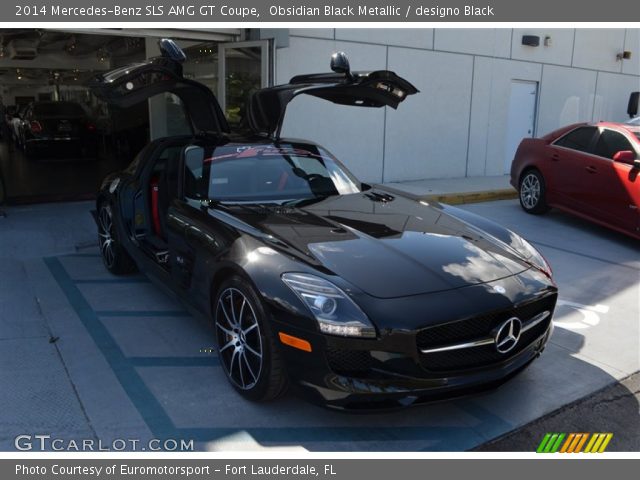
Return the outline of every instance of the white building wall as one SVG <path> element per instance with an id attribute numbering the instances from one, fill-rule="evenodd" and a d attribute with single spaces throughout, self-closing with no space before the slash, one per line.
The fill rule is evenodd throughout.
<path id="1" fill-rule="evenodd" d="M 606 121 L 624 121 L 629 119 L 626 113 L 628 104 L 628 97 L 621 95 L 611 95 L 611 92 L 623 92 L 640 91 L 640 78 L 635 76 L 600 72 L 597 75 L 596 95 L 594 101 L 594 109 L 592 117 L 595 121 L 605 120 Z"/>
<path id="2" fill-rule="evenodd" d="M 556 66 L 544 65 L 542 75 L 540 94 L 537 130 L 538 136 L 544 135 L 562 126 L 578 122 L 592 121 L 593 117 L 593 109 L 597 72 L 595 71 Z M 625 95 L 628 99 L 629 92 Z"/>
<path id="3" fill-rule="evenodd" d="M 624 50 L 625 36 L 625 29 L 576 29 L 574 47 L 574 52 L 572 66 L 582 68 L 613 72 L 621 72 L 623 67 L 624 62 L 617 60 L 616 55 Z"/>
<path id="4" fill-rule="evenodd" d="M 512 79 L 534 81 L 540 82 L 542 68 L 541 64 L 490 58 L 491 57 L 475 57 L 473 88 L 473 101 L 471 107 L 471 118 L 469 134 L 469 151 L 467 159 L 467 176 L 499 175 L 503 173 L 505 160 L 505 148 L 509 102 L 509 93 Z"/>
<path id="5" fill-rule="evenodd" d="M 276 49 L 276 83 L 285 83 L 295 74 L 328 71 L 329 54 L 341 50 L 348 54 L 354 70 L 390 69 L 414 83 L 421 92 L 400 105 L 398 109 L 364 109 L 337 106 L 317 99 L 298 98 L 290 105 L 283 131 L 284 135 L 314 140 L 330 148 L 360 179 L 373 182 L 503 174 L 505 159 L 505 137 L 511 80 L 539 81 L 536 134 L 540 136 L 566 124 L 578 121 L 625 120 L 629 92 L 640 90 L 640 37 L 638 29 L 563 29 L 531 28 L 518 29 L 290 29 L 289 46 Z M 539 48 L 521 45 L 523 34 L 540 36 Z M 632 52 L 632 59 L 621 61 L 615 58 L 626 49 Z"/>
<path id="6" fill-rule="evenodd" d="M 283 136 L 308 139 L 315 141 L 326 147 L 347 165 L 354 174 L 363 181 L 380 181 L 383 164 L 384 146 L 384 109 L 357 108 L 337 105 L 311 97 L 302 96 L 296 99 L 289 105 L 282 131 Z M 329 68 L 329 60 L 331 53 L 341 50 L 348 51 L 354 61 L 354 67 L 364 70 L 378 70 L 386 68 L 387 46 L 356 43 L 346 43 L 338 41 L 292 37 L 288 48 L 277 50 L 276 83 L 286 83 L 293 76 L 301 73 L 326 72 Z"/>
<path id="7" fill-rule="evenodd" d="M 622 69 L 622 73 L 633 75 L 637 75 L 640 70 L 640 30 L 636 29 L 626 29 L 625 44 L 624 50 L 632 51 L 632 58 L 623 62 Z"/>
<path id="8" fill-rule="evenodd" d="M 573 53 L 575 30 L 571 29 L 539 29 L 530 28 L 526 29 L 514 29 L 511 55 L 511 59 L 559 65 L 571 66 Z M 524 35 L 534 35 L 540 37 L 541 43 L 539 47 L 533 48 L 522 44 L 521 40 Z M 547 38 L 548 46 L 544 44 Z"/>
<path id="9" fill-rule="evenodd" d="M 401 46 L 424 49 L 433 49 L 434 30 L 426 28 L 422 29 L 396 29 L 388 28 L 364 29 L 360 28 L 350 29 L 335 29 L 335 38 L 341 40 L 381 44 L 392 46 Z"/>
<path id="10" fill-rule="evenodd" d="M 436 29 L 434 37 L 434 44 L 436 50 L 447 52 L 464 53 L 507 58 L 510 58 L 511 42 L 511 29 Z"/>
<path id="11" fill-rule="evenodd" d="M 467 55 L 457 55 L 423 50 L 389 47 L 389 70 L 400 72 L 422 92 L 404 101 L 397 110 L 387 109 L 384 171 L 377 181 L 402 181 L 437 176 L 448 177 L 465 176 L 470 105 L 473 58 Z M 443 138 L 460 140 L 442 142 Z"/>

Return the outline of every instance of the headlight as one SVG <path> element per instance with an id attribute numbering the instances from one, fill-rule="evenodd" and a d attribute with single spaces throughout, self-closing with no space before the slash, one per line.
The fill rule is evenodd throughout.
<path id="1" fill-rule="evenodd" d="M 516 248 L 519 254 L 523 255 L 527 262 L 542 272 L 550 278 L 552 277 L 552 268 L 541 253 L 527 241 L 521 237 L 519 237 L 519 244 Z"/>
<path id="2" fill-rule="evenodd" d="M 281 278 L 285 283 L 303 302 L 307 306 L 318 322 L 320 330 L 326 334 L 350 337 L 361 337 L 370 338 L 375 337 L 375 329 L 367 317 L 353 301 L 339 288 L 330 282 L 314 275 L 298 273 L 284 273 Z"/>

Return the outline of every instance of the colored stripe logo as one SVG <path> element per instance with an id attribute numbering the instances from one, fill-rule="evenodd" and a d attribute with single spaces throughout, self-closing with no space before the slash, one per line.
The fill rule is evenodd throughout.
<path id="1" fill-rule="evenodd" d="M 603 453 L 614 435 L 611 433 L 550 433 L 546 433 L 536 451 L 538 453 Z"/>

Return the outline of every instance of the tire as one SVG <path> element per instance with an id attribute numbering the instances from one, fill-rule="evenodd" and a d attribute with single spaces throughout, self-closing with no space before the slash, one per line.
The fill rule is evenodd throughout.
<path id="1" fill-rule="evenodd" d="M 543 214 L 551 209 L 546 202 L 546 189 L 544 179 L 542 175 L 538 170 L 531 169 L 524 172 L 519 183 L 519 196 L 520 204 L 524 211 L 531 214 Z"/>
<path id="2" fill-rule="evenodd" d="M 283 359 L 271 328 L 268 315 L 258 294 L 249 282 L 238 276 L 234 276 L 223 282 L 215 297 L 214 310 L 214 325 L 218 349 L 218 357 L 227 378 L 236 391 L 249 400 L 259 402 L 272 400 L 284 394 L 289 384 Z"/>
<path id="3" fill-rule="evenodd" d="M 112 206 L 107 202 L 100 204 L 97 215 L 98 237 L 101 255 L 105 266 L 112 274 L 121 275 L 131 273 L 137 270 L 135 263 L 123 247 L 119 240 L 117 230 L 113 220 Z"/>

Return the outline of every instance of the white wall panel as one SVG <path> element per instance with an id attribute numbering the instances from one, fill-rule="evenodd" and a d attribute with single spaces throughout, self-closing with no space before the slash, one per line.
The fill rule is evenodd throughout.
<path id="1" fill-rule="evenodd" d="M 570 66 L 571 64 L 573 49 L 574 29 L 545 29 L 528 28 L 524 29 L 514 29 L 513 33 L 512 54 L 512 59 Z M 522 45 L 522 37 L 525 35 L 534 35 L 540 37 L 540 45 L 536 47 Z M 551 42 L 550 46 L 544 46 L 545 37 L 549 37 Z"/>
<path id="2" fill-rule="evenodd" d="M 581 121 L 591 121 L 593 112 L 594 96 L 597 72 L 556 66 L 544 66 L 543 71 L 540 96 L 537 135 L 541 136 L 562 126 Z"/>
<path id="3" fill-rule="evenodd" d="M 388 108 L 386 121 L 385 164 L 384 181 L 398 181 L 431 178 L 465 176 L 466 156 L 471 92 L 472 56 L 389 47 L 389 68 L 411 81 L 421 92 L 407 99 L 396 111 Z"/>
<path id="4" fill-rule="evenodd" d="M 334 29 L 328 28 L 293 28 L 288 31 L 291 36 L 312 37 L 317 38 L 334 39 Z"/>
<path id="5" fill-rule="evenodd" d="M 631 59 L 623 61 L 622 72 L 627 74 L 636 75 L 640 75 L 640 30 L 636 29 L 626 29 L 625 44 L 624 49 L 632 52 L 632 56 Z"/>
<path id="6" fill-rule="evenodd" d="M 593 116 L 593 121 L 627 121 L 629 118 L 626 112 L 630 93 L 634 91 L 640 91 L 640 77 L 634 77 L 627 75 L 608 73 L 598 73 L 597 85 Z"/>
<path id="7" fill-rule="evenodd" d="M 503 174 L 508 112 L 510 98 L 509 94 L 512 80 L 540 81 L 542 66 L 538 64 L 506 60 L 477 57 L 475 61 L 468 161 L 468 176 L 498 175 Z"/>
<path id="8" fill-rule="evenodd" d="M 287 111 L 282 135 L 316 141 L 330 150 L 359 178 L 364 181 L 379 182 L 382 178 L 382 169 L 384 133 L 384 109 L 361 108 L 336 105 L 316 98 L 303 96 L 292 101 Z M 330 54 L 338 50 L 343 50 L 348 53 L 353 70 L 374 70 L 386 68 L 386 47 L 380 46 L 291 37 L 289 48 L 278 49 L 277 54 L 277 83 L 286 83 L 292 76 L 303 73 L 320 73 L 329 71 Z"/>
<path id="9" fill-rule="evenodd" d="M 452 29 L 444 28 L 442 29 L 436 29 L 435 34 L 434 49 L 450 52 L 464 53 L 508 58 L 510 56 L 511 40 L 511 29 Z"/>
<path id="10" fill-rule="evenodd" d="M 616 54 L 620 53 L 624 50 L 625 34 L 625 29 L 576 29 L 575 43 L 574 47 L 573 66 L 576 67 L 615 72 L 621 72 L 623 62 L 616 59 Z"/>
<path id="11" fill-rule="evenodd" d="M 336 29 L 336 39 L 382 44 L 396 46 L 403 46 L 416 48 L 433 49 L 433 29 L 424 28 L 420 29 L 395 29 L 389 28 L 361 29 L 355 28 L 353 29 Z"/>

